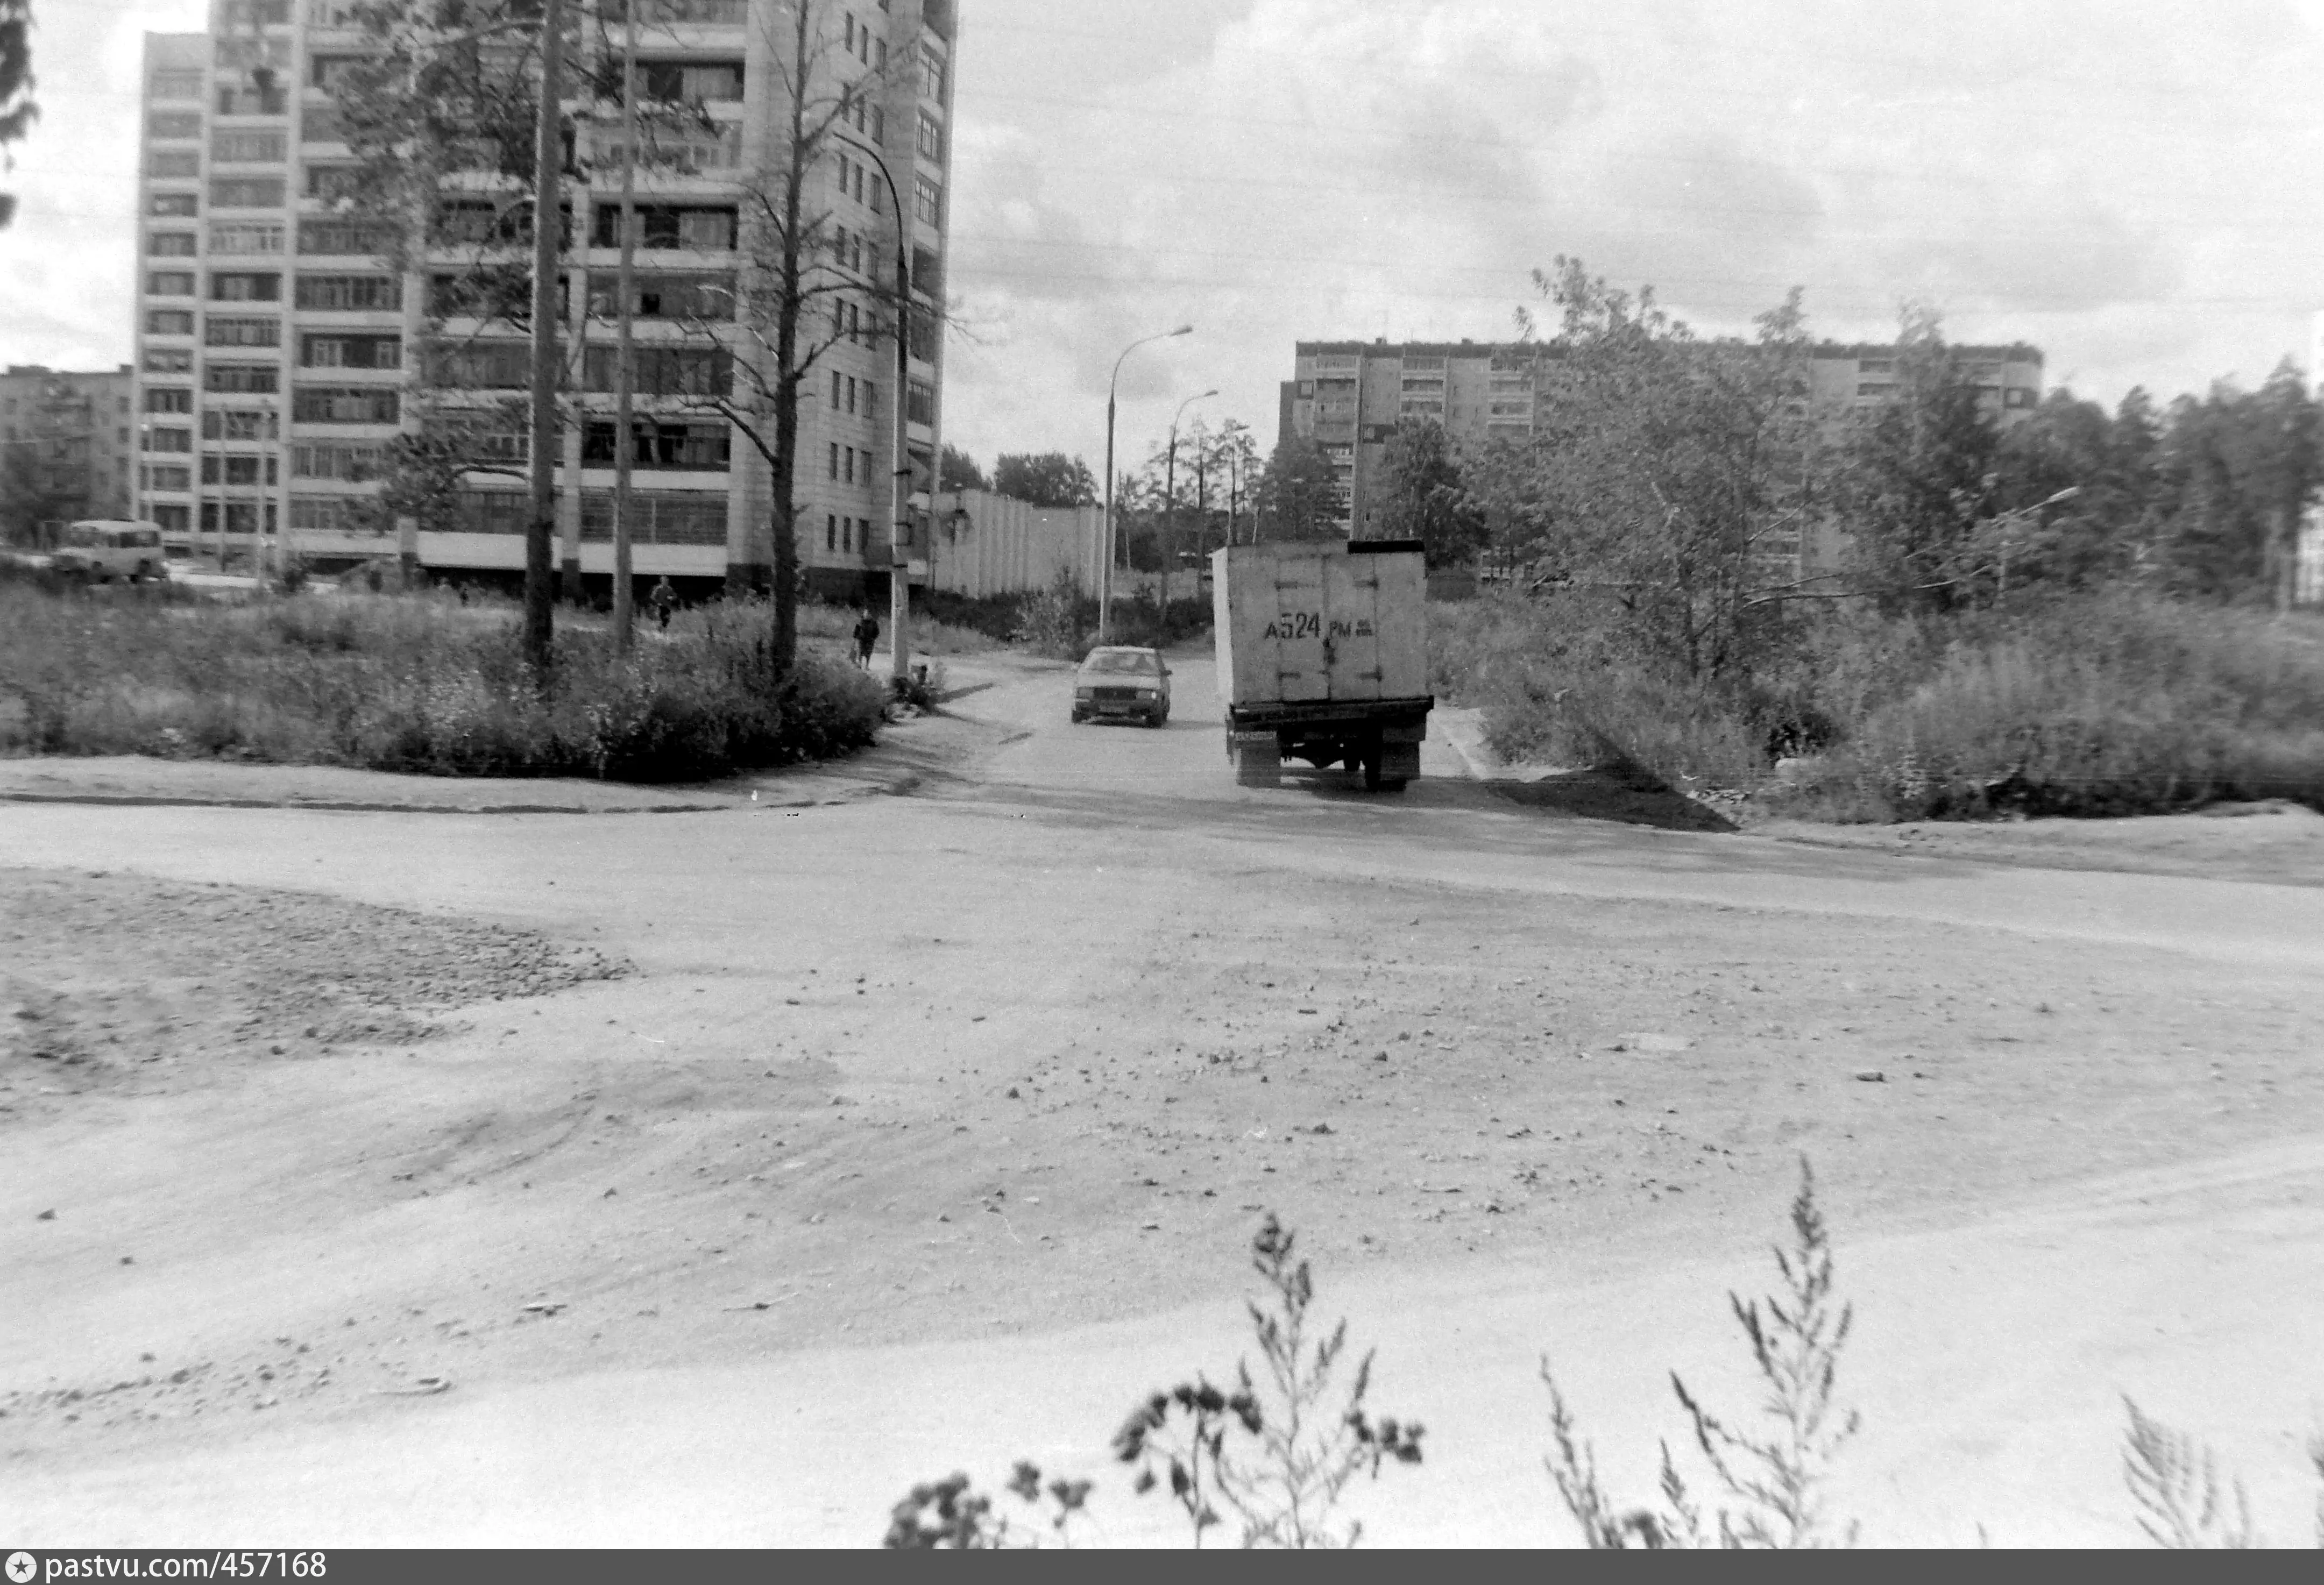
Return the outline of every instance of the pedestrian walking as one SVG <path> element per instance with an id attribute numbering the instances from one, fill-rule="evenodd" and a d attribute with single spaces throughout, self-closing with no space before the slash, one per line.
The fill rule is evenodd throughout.
<path id="1" fill-rule="evenodd" d="M 649 594 L 649 604 L 657 616 L 659 630 L 667 631 L 672 612 L 677 604 L 677 596 L 666 576 L 659 578 Z"/>
<path id="2" fill-rule="evenodd" d="M 869 669 L 873 650 L 880 631 L 880 625 L 866 608 L 862 613 L 853 631 L 856 663 L 864 669 Z"/>

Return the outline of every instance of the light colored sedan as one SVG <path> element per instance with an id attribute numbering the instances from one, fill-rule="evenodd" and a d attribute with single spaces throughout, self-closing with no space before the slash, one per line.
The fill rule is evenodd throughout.
<path id="1" fill-rule="evenodd" d="M 1075 724 L 1095 719 L 1134 719 L 1157 729 L 1167 722 L 1170 705 L 1170 671 L 1157 649 L 1108 646 L 1092 650 L 1077 672 L 1072 717 Z"/>

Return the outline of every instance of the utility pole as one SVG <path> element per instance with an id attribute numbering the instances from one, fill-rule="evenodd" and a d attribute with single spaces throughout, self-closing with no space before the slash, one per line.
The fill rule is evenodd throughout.
<path id="1" fill-rule="evenodd" d="M 1130 352 L 1152 341 L 1191 334 L 1194 327 L 1189 324 L 1135 341 L 1118 356 L 1110 377 L 1106 429 L 1105 516 L 1101 574 L 1098 642 L 1102 645 L 1110 640 L 1116 539 L 1114 497 L 1115 484 L 1114 450 L 1117 388 L 1120 367 Z"/>
<path id="2" fill-rule="evenodd" d="M 632 543 L 633 393 L 635 373 L 632 309 L 636 221 L 634 201 L 638 129 L 637 108 L 637 0 L 624 0 L 625 31 L 622 73 L 623 147 L 620 257 L 617 273 L 617 347 L 615 432 L 616 472 L 613 524 L 613 618 L 618 651 L 627 655 L 634 644 Z"/>
<path id="3" fill-rule="evenodd" d="M 851 138 L 839 138 L 840 142 L 872 159 L 890 193 L 895 218 L 897 302 L 893 323 L 896 354 L 891 480 L 890 579 L 891 680 L 899 695 L 909 676 L 908 606 L 910 530 L 908 483 L 912 475 L 908 452 L 907 395 L 909 387 L 908 330 L 911 311 L 910 274 L 905 210 L 899 191 L 879 152 Z"/>
<path id="4" fill-rule="evenodd" d="M 531 317 L 530 521 L 527 530 L 523 637 L 526 658 L 537 679 L 546 679 L 553 638 L 555 502 L 554 475 L 558 436 L 555 403 L 558 369 L 558 278 L 560 178 L 562 161 L 560 115 L 564 0 L 542 0 L 540 84 L 536 135 L 532 220 L 534 249 Z"/>

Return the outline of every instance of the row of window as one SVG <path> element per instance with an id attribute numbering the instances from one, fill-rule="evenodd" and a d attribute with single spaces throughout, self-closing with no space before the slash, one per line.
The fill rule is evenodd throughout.
<path id="1" fill-rule="evenodd" d="M 706 422 L 633 420 L 630 463 L 634 468 L 726 472 L 731 468 L 731 432 L 724 419 Z M 610 420 L 588 420 L 583 434 L 582 463 L 588 467 L 613 467 L 618 461 L 616 425 Z"/>
<path id="2" fill-rule="evenodd" d="M 401 392 L 393 386 L 341 387 L 301 385 L 292 387 L 290 417 L 294 422 L 394 425 L 401 419 Z M 265 434 L 273 433 L 274 415 L 228 412 L 214 416 L 225 420 L 241 420 L 224 424 L 222 432 L 214 432 L 210 414 L 204 414 L 204 435 L 226 438 L 261 438 L 258 426 L 250 420 L 266 419 Z M 183 453 L 191 451 L 191 429 L 155 426 L 146 430 L 143 448 L 148 452 Z M 211 389 L 261 393 L 273 390 L 271 381 L 267 384 L 227 385 Z M 274 372 L 267 367 L 260 372 L 271 376 Z"/>
<path id="3" fill-rule="evenodd" d="M 874 454 L 869 450 L 835 442 L 828 445 L 828 477 L 835 482 L 869 484 L 874 477 Z"/>
<path id="4" fill-rule="evenodd" d="M 876 382 L 845 374 L 835 369 L 830 372 L 830 407 L 834 412 L 858 413 L 860 401 L 862 413 L 868 417 L 874 413 L 877 391 Z"/>
<path id="5" fill-rule="evenodd" d="M 871 520 L 836 514 L 826 514 L 826 550 L 853 552 L 861 548 L 867 550 L 870 547 Z"/>

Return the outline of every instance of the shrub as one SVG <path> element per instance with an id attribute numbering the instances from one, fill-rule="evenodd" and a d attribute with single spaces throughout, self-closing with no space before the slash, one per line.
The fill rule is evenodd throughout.
<path id="1" fill-rule="evenodd" d="M 1086 649 L 1083 604 L 1071 576 L 1062 573 L 1050 588 L 1026 597 L 1020 604 L 1010 640 L 1051 659 L 1079 659 Z"/>
<path id="2" fill-rule="evenodd" d="M 452 775 L 582 775 L 648 781 L 697 779 L 799 759 L 834 757 L 869 744 L 881 717 L 879 685 L 825 653 L 803 652 L 788 677 L 776 678 L 762 604 L 691 611 L 669 635 L 622 656 L 606 632 L 568 630 L 558 636 L 547 687 L 539 687 L 521 659 L 512 608 L 500 603 L 467 606 L 453 595 L 308 597 L 163 611 L 135 602 L 78 601 L 0 586 L 0 696 L 14 695 L 21 719 L 0 718 L 0 752 L 208 754 Z"/>

